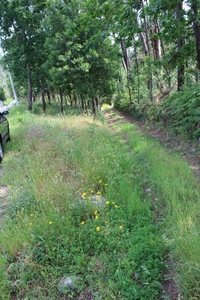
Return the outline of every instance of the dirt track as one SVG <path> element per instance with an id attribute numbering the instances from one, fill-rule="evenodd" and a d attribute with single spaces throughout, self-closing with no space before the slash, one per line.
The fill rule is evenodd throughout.
<path id="1" fill-rule="evenodd" d="M 188 163 L 190 168 L 194 174 L 198 182 L 200 183 L 200 142 L 193 143 L 188 141 L 184 141 L 178 136 L 174 137 L 166 131 L 160 128 L 153 124 L 146 125 L 144 121 L 140 121 L 124 113 L 118 111 L 112 107 L 113 108 L 106 109 L 104 112 L 105 117 L 109 127 L 111 128 L 114 123 L 118 121 L 126 121 L 137 125 L 140 131 L 156 139 L 159 143 L 170 151 L 177 153 L 185 158 Z"/>
<path id="2" fill-rule="evenodd" d="M 7 206 L 9 190 L 5 185 L 0 185 L 0 224 L 1 222 L 5 217 L 5 209 Z M 4 173 L 4 171 L 3 166 L 0 166 L 0 182 L 1 184 L 1 179 Z"/>
<path id="3" fill-rule="evenodd" d="M 132 117 L 125 114 L 119 112 L 113 108 L 111 108 L 104 111 L 105 118 L 107 122 L 109 128 L 114 131 L 113 128 L 114 124 L 118 122 L 122 123 L 127 121 L 133 124 L 136 124 L 140 131 L 154 138 L 160 142 L 162 146 L 166 147 L 172 151 L 177 152 L 184 157 L 188 161 L 189 165 L 200 184 L 200 155 L 198 147 L 195 147 L 195 145 L 181 141 L 178 139 L 173 139 L 166 133 L 162 130 L 157 128 L 154 126 L 149 127 L 149 125 L 147 130 L 144 123 L 145 122 L 140 122 Z M 183 298 L 180 294 L 179 290 L 176 285 L 176 277 L 175 264 L 169 256 L 166 259 L 166 264 L 168 267 L 164 274 L 165 281 L 162 284 L 163 291 L 167 299 L 174 300 L 183 300 Z"/>

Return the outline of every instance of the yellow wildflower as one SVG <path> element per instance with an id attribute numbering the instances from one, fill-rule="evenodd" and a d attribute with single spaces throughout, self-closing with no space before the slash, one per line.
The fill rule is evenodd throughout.
<path id="1" fill-rule="evenodd" d="M 102 183 L 102 180 L 99 180 L 99 183 Z"/>
<path id="2" fill-rule="evenodd" d="M 101 191 L 98 191 L 97 194 L 100 195 L 101 195 Z"/>
<path id="3" fill-rule="evenodd" d="M 115 204 L 115 208 L 118 208 L 117 204 L 116 206 Z"/>
<path id="4" fill-rule="evenodd" d="M 52 221 L 50 221 L 49 223 L 51 226 L 52 222 Z"/>
<path id="5" fill-rule="evenodd" d="M 84 192 L 83 191 L 82 196 L 83 198 L 88 194 Z"/>
<path id="6" fill-rule="evenodd" d="M 96 209 L 94 212 L 94 215 L 97 215 L 98 211 Z"/>
<path id="7" fill-rule="evenodd" d="M 111 203 L 108 201 L 106 201 L 107 206 L 109 204 Z"/>
<path id="8" fill-rule="evenodd" d="M 30 214 L 31 218 L 33 215 L 34 214 Z"/>
<path id="9" fill-rule="evenodd" d="M 101 228 L 98 226 L 97 228 L 96 226 L 96 231 L 100 231 Z"/>
<path id="10" fill-rule="evenodd" d="M 82 220 L 81 225 L 84 225 L 86 223 L 83 221 Z"/>
<path id="11" fill-rule="evenodd" d="M 123 226 L 121 225 L 118 227 L 121 229 L 123 229 Z"/>
<path id="12" fill-rule="evenodd" d="M 30 222 L 29 225 L 32 226 L 32 222 Z"/>
<path id="13" fill-rule="evenodd" d="M 112 202 L 113 206 L 115 203 L 116 202 Z"/>
<path id="14" fill-rule="evenodd" d="M 99 218 L 97 214 L 95 217 L 96 220 Z"/>

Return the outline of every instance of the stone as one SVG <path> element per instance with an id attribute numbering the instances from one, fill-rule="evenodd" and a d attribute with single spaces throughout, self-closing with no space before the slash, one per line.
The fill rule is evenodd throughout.
<path id="1" fill-rule="evenodd" d="M 79 198 L 74 203 L 73 201 L 73 206 L 76 207 L 82 207 L 80 206 L 87 207 L 92 207 L 94 209 L 104 209 L 106 207 L 106 203 L 107 199 L 106 198 L 102 196 L 97 194 L 93 194 L 93 195 L 87 197 L 83 197 Z"/>
<path id="2" fill-rule="evenodd" d="M 76 291 L 78 287 L 78 284 L 79 278 L 75 276 L 69 276 L 65 277 L 61 278 L 61 279 L 58 284 L 58 290 L 59 292 L 64 294 L 74 291 Z"/>

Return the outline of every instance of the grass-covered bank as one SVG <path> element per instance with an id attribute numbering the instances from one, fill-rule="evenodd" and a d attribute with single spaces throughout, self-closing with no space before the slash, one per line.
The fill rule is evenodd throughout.
<path id="1" fill-rule="evenodd" d="M 198 283 L 191 276 L 191 261 L 195 263 L 196 273 L 192 270 L 192 275 L 198 277 L 198 245 L 198 189 L 193 176 L 189 171 L 187 164 L 178 158 L 170 156 L 154 141 L 141 134 L 132 124 L 115 124 L 115 135 L 111 134 L 106 125 L 95 121 L 91 117 L 77 116 L 38 116 L 24 111 L 23 105 L 12 109 L 9 116 L 12 140 L 6 147 L 6 154 L 3 164 L 5 172 L 0 183 L 10 186 L 10 202 L 7 213 L 9 217 L 4 224 L 0 233 L 1 266 L 0 275 L 0 294 L 3 299 L 10 299 L 12 295 L 22 299 L 63 299 L 63 295 L 58 294 L 57 286 L 59 279 L 66 275 L 76 275 L 81 279 L 76 295 L 68 295 L 65 299 L 87 299 L 86 294 L 93 294 L 95 299 L 166 299 L 162 286 L 166 253 L 171 250 L 177 260 L 184 284 L 180 285 L 188 300 L 200 295 Z M 92 207 L 85 209 L 72 205 L 79 198 L 89 198 L 95 194 L 105 196 L 107 200 L 105 209 L 97 210 Z M 196 247 L 188 247 L 193 244 L 192 238 L 196 238 Z"/>

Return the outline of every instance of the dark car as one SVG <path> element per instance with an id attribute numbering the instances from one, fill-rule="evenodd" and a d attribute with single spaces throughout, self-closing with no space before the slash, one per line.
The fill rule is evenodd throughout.
<path id="1" fill-rule="evenodd" d="M 2 161 L 4 154 L 4 146 L 6 142 L 10 140 L 10 136 L 9 123 L 5 115 L 9 114 L 10 113 L 6 110 L 0 110 L 0 162 Z"/>

